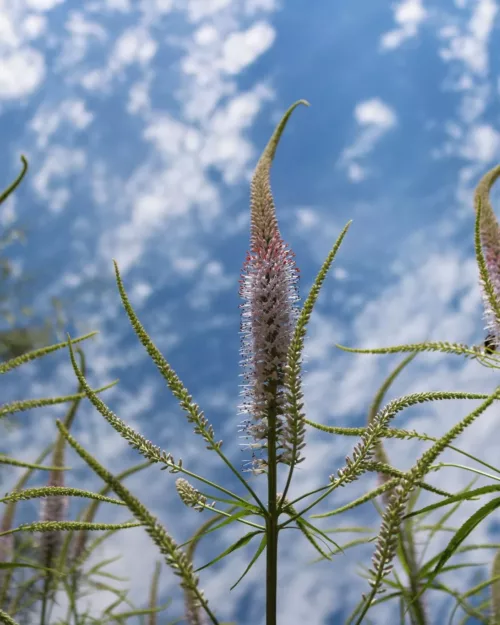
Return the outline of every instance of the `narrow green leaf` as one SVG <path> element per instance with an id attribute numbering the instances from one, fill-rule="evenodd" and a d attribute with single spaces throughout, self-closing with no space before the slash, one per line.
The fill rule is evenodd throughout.
<path id="1" fill-rule="evenodd" d="M 267 536 L 264 534 L 259 545 L 259 546 L 254 555 L 245 569 L 243 573 L 234 584 L 230 588 L 232 591 L 239 583 L 249 571 L 253 565 L 261 555 L 267 543 Z"/>
<path id="2" fill-rule="evenodd" d="M 424 589 L 428 587 L 434 580 L 449 559 L 461 544 L 479 524 L 495 510 L 500 507 L 500 497 L 490 501 L 474 513 L 459 529 L 443 551 L 439 560 L 428 580 Z"/>
<path id="3" fill-rule="evenodd" d="M 209 567 L 228 555 L 233 552 L 243 547 L 250 542 L 253 537 L 263 532 L 261 530 L 257 530 L 248 533 L 239 539 L 214 559 L 210 561 L 210 562 L 195 570 L 198 572 L 204 569 Z"/>
<path id="4" fill-rule="evenodd" d="M 404 519 L 408 519 L 415 516 L 426 513 L 436 509 L 456 502 L 474 499 L 478 496 L 481 495 L 493 492 L 500 491 L 500 485 L 489 485 L 487 486 L 481 487 L 474 490 L 458 494 L 448 498 L 446 500 L 435 503 L 418 510 L 405 515 Z"/>

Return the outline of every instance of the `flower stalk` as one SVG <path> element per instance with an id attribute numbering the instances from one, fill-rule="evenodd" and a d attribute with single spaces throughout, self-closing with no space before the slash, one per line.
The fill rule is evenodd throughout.
<path id="1" fill-rule="evenodd" d="M 253 452 L 252 470 L 255 474 L 266 473 L 268 489 L 266 521 L 266 625 L 276 625 L 277 591 L 278 519 L 278 463 L 291 464 L 294 460 L 289 453 L 290 446 L 284 436 L 287 412 L 287 398 L 285 390 L 285 379 L 287 356 L 298 315 L 296 305 L 299 298 L 297 287 L 298 273 L 293 254 L 283 240 L 279 231 L 270 184 L 270 170 L 281 135 L 292 112 L 300 103 L 308 105 L 306 101 L 298 101 L 289 108 L 276 128 L 257 164 L 251 184 L 251 227 L 250 250 L 243 267 L 239 293 L 243 300 L 241 320 L 242 345 L 241 352 L 244 371 L 243 402 L 239 410 L 248 417 L 242 428 L 251 442 L 249 446 Z M 266 450 L 265 459 L 259 453 Z"/>

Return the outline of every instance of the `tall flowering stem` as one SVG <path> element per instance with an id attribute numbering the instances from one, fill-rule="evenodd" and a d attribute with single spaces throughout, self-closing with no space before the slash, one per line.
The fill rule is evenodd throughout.
<path id="1" fill-rule="evenodd" d="M 63 495 L 52 495 L 41 500 L 40 520 L 44 522 L 60 522 L 66 520 L 69 504 L 68 496 Z M 63 540 L 60 532 L 44 532 L 40 540 L 42 565 L 48 568 L 52 568 L 61 550 Z M 63 434 L 59 433 L 54 449 L 52 463 L 54 467 L 64 467 L 66 440 Z M 72 425 L 82 398 L 83 388 L 79 383 L 78 394 L 65 415 L 64 422 L 65 427 L 69 430 Z M 48 595 L 53 576 L 47 571 L 44 582 L 44 589 L 41 614 L 41 625 L 45 624 Z M 64 487 L 64 471 L 54 470 L 49 473 L 48 487 Z M 77 349 L 82 370 L 86 370 L 85 356 L 82 350 Z"/>
<path id="2" fill-rule="evenodd" d="M 493 349 L 500 344 L 500 227 L 489 200 L 489 194 L 492 186 L 500 175 L 500 165 L 486 173 L 479 183 L 475 193 L 476 225 L 476 252 L 480 274 L 480 281 L 484 305 L 484 315 L 488 332 L 488 343 Z"/>
<path id="3" fill-rule="evenodd" d="M 277 463 L 289 461 L 283 433 L 286 416 L 285 370 L 288 351 L 298 314 L 296 304 L 299 298 L 297 289 L 298 273 L 293 254 L 282 239 L 278 226 L 270 184 L 270 169 L 280 137 L 291 114 L 298 104 L 309 104 L 302 99 L 290 107 L 276 128 L 257 165 L 251 184 L 251 230 L 250 249 L 243 267 L 239 293 L 243 300 L 241 324 L 242 340 L 241 354 L 244 371 L 243 402 L 239 410 L 247 416 L 243 426 L 254 454 L 252 469 L 254 473 L 268 473 L 268 505 L 266 523 L 267 542 L 266 601 L 266 625 L 276 625 L 276 613 L 278 518 L 277 491 Z M 263 458 L 260 450 L 267 450 Z"/>
<path id="4" fill-rule="evenodd" d="M 67 496 L 59 495 L 52 495 L 41 500 L 40 521 L 45 522 L 60 522 L 66 519 L 69 501 Z M 60 532 L 55 531 L 53 532 L 44 532 L 41 537 L 40 544 L 42 567 L 52 568 L 61 547 L 62 537 Z M 52 579 L 52 572 L 46 571 L 44 582 L 40 625 L 45 625 L 47 613 L 47 602 Z M 53 458 L 53 465 L 61 468 L 64 464 L 64 447 L 65 439 L 61 436 L 59 436 L 54 449 Z M 54 470 L 50 472 L 48 483 L 48 487 L 64 487 L 64 472 Z"/>

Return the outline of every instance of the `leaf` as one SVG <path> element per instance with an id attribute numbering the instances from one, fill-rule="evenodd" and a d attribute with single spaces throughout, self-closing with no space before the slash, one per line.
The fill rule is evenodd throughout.
<path id="1" fill-rule="evenodd" d="M 214 559 L 196 570 L 198 572 L 214 564 L 219 561 L 226 556 L 244 546 L 250 542 L 252 538 L 258 534 L 263 532 L 260 530 L 256 530 L 248 533 L 239 539 Z"/>
<path id="2" fill-rule="evenodd" d="M 495 510 L 500 507 L 500 497 L 487 503 L 478 510 L 459 528 L 442 553 L 440 558 L 429 578 L 424 588 L 421 592 L 428 588 L 445 564 L 461 544 L 481 522 Z"/>
<path id="3" fill-rule="evenodd" d="M 430 512 L 435 509 L 457 502 L 472 499 L 476 496 L 493 492 L 500 491 L 500 485 L 490 485 L 478 488 L 472 491 L 469 491 L 455 495 L 444 500 L 428 506 L 417 511 L 412 512 L 404 516 L 403 519 L 408 519 L 417 515 Z"/>
<path id="4" fill-rule="evenodd" d="M 261 542 L 256 552 L 252 558 L 250 562 L 243 573 L 234 584 L 230 588 L 232 591 L 243 578 L 247 573 L 260 556 L 265 547 L 267 543 L 267 537 L 264 533 Z"/>

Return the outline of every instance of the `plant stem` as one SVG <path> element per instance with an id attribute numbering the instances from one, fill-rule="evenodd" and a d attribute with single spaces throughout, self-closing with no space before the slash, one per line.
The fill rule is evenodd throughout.
<path id="1" fill-rule="evenodd" d="M 408 520 L 402 524 L 400 540 L 402 555 L 406 562 L 407 573 L 409 580 L 411 596 L 411 601 L 409 608 L 413 615 L 415 620 L 418 625 L 427 625 L 427 621 L 424 602 L 423 598 L 420 591 L 419 576 L 419 572 L 416 558 L 415 547 L 413 537 L 412 521 Z"/>
<path id="2" fill-rule="evenodd" d="M 276 451 L 277 443 L 277 413 L 275 405 L 271 404 L 268 414 L 268 511 L 266 522 L 267 536 L 266 559 L 266 625 L 276 625 L 277 603 L 277 583 L 278 529 L 277 500 L 277 455 Z"/>
<path id="3" fill-rule="evenodd" d="M 45 625 L 46 621 L 47 602 L 50 584 L 50 575 L 47 571 L 45 577 L 43 581 L 43 590 L 42 601 L 40 621 L 40 625 Z"/>

